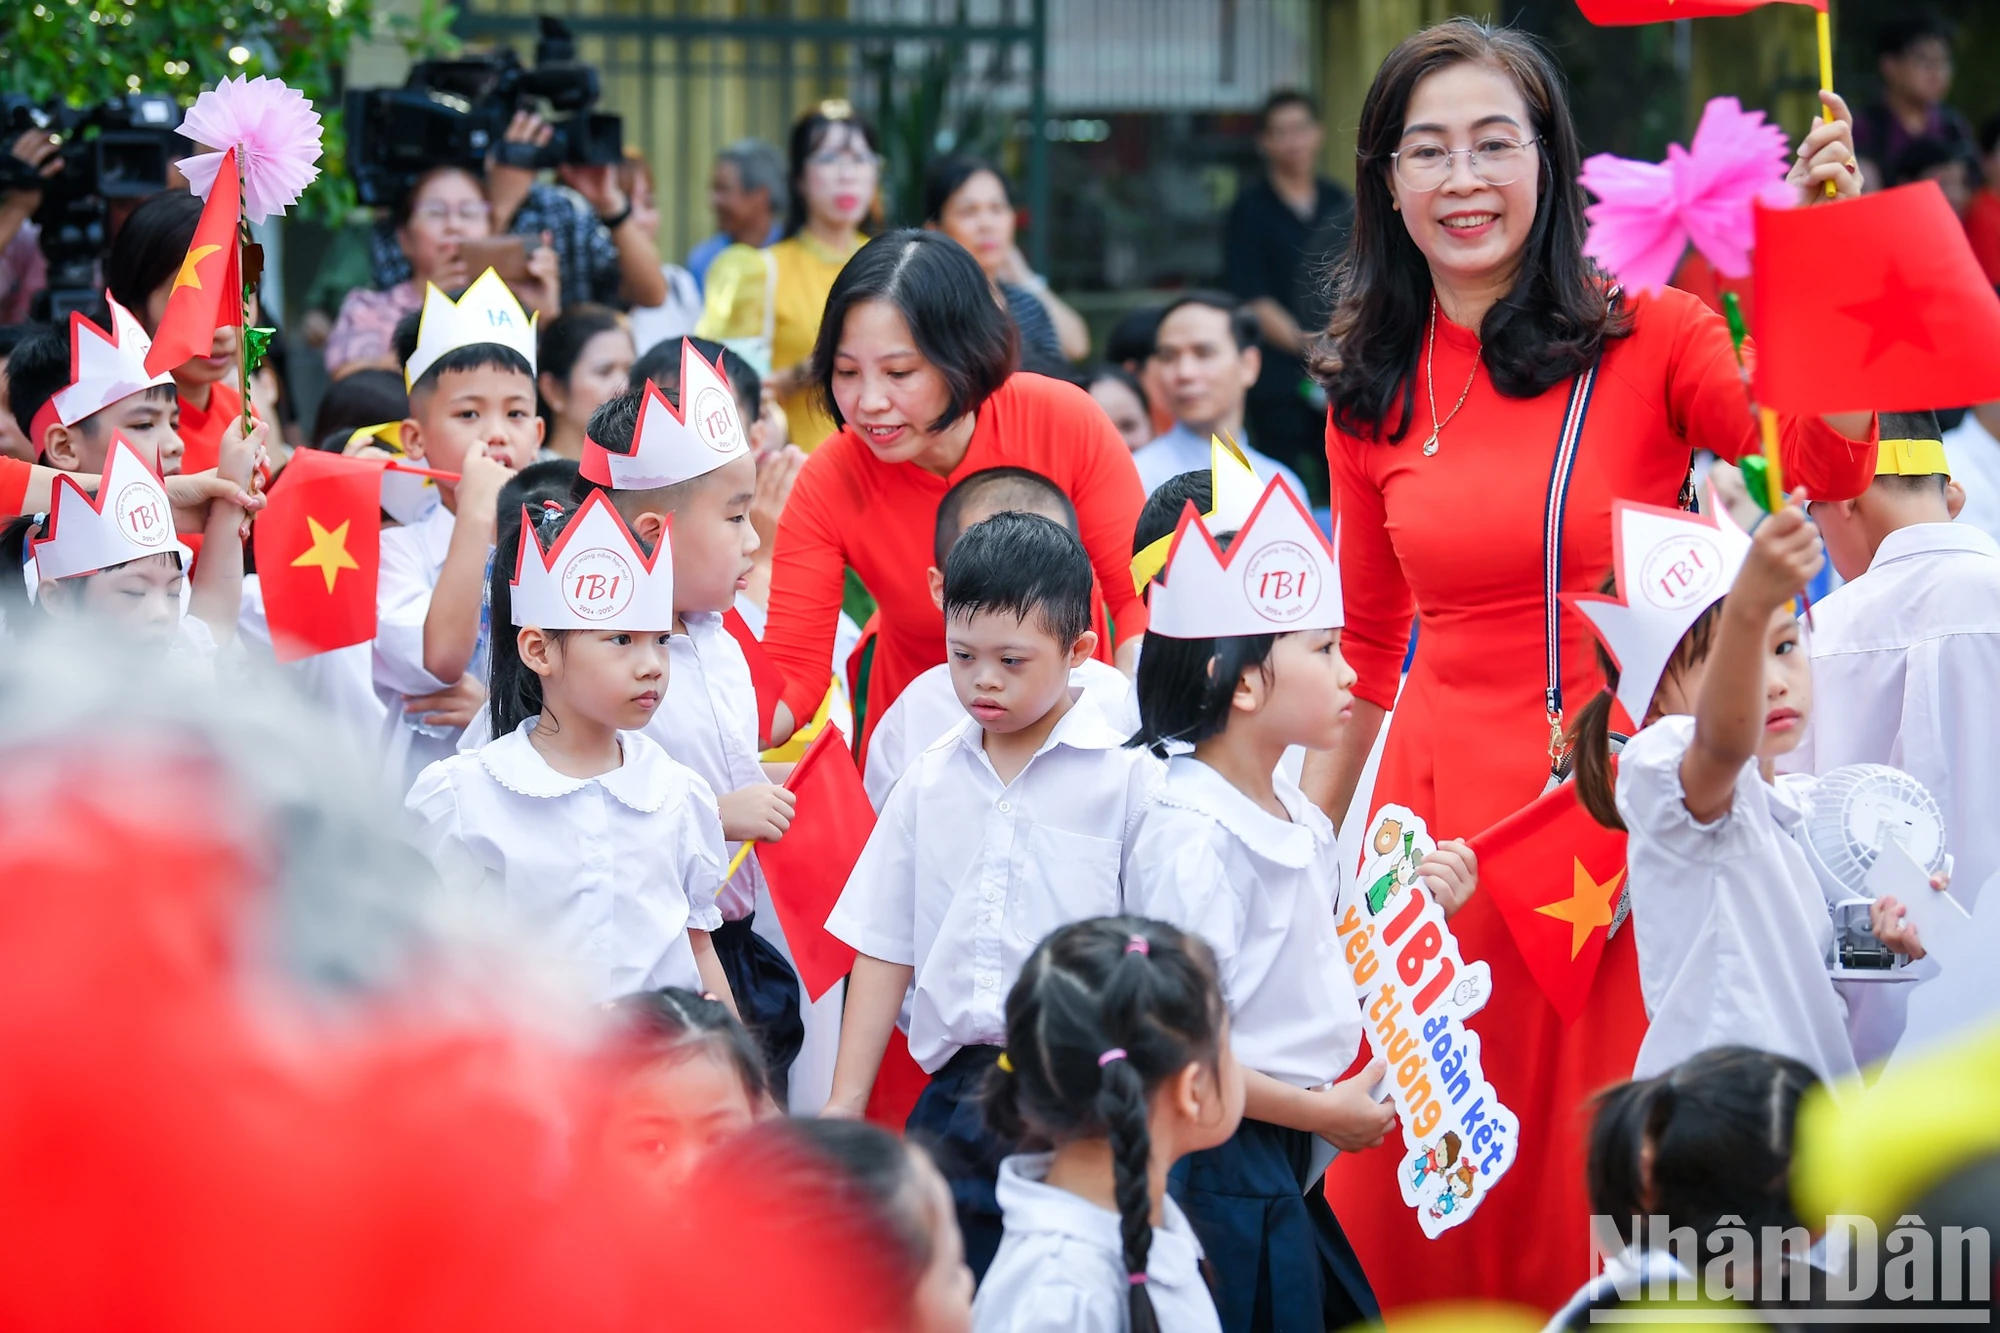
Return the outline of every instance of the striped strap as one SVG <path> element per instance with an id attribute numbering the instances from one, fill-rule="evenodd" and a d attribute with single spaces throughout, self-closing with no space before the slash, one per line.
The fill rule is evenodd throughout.
<path id="1" fill-rule="evenodd" d="M 1595 363 L 1573 381 L 1548 484 L 1543 535 L 1545 584 L 1544 589 L 1546 675 L 1545 705 L 1550 726 L 1549 755 L 1552 773 L 1559 773 L 1567 756 L 1563 736 L 1563 716 L 1560 605 L 1562 541 L 1567 494 L 1593 391 L 1598 367 Z"/>

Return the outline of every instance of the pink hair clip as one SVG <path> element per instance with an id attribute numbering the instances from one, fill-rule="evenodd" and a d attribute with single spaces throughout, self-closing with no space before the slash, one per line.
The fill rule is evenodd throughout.
<path id="1" fill-rule="evenodd" d="M 1111 1048 L 1099 1055 L 1097 1063 L 1101 1069 L 1118 1060 L 1127 1059 L 1127 1051 L 1123 1048 Z"/>
<path id="2" fill-rule="evenodd" d="M 1125 951 L 1127 954 L 1136 953 L 1146 956 L 1150 956 L 1150 945 L 1146 938 L 1138 934 L 1134 934 L 1129 937 Z"/>
<path id="3" fill-rule="evenodd" d="M 1136 1272 L 1128 1274 L 1128 1285 L 1137 1286 L 1146 1284 L 1148 1280 L 1148 1275 L 1144 1272 Z"/>

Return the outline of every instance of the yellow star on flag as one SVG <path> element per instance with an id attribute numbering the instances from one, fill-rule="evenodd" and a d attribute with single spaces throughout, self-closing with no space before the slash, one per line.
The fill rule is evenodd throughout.
<path id="1" fill-rule="evenodd" d="M 1572 930 L 1571 959 L 1578 957 L 1593 928 L 1610 925 L 1614 915 L 1613 904 L 1618 888 L 1627 872 L 1623 865 L 1609 881 L 1599 885 L 1584 867 L 1580 859 L 1573 858 L 1574 865 L 1572 897 L 1536 907 L 1537 913 L 1568 922 Z"/>
<path id="2" fill-rule="evenodd" d="M 328 594 L 333 593 L 339 571 L 345 569 L 359 570 L 360 565 L 346 549 L 345 542 L 351 521 L 343 521 L 330 532 L 308 515 L 307 522 L 313 544 L 290 563 L 294 567 L 319 567 L 323 574 Z"/>
<path id="3" fill-rule="evenodd" d="M 180 269 L 170 292 L 185 287 L 202 288 L 197 269 L 198 262 L 221 250 L 220 246 L 211 244 L 194 246 L 190 249 Z"/>

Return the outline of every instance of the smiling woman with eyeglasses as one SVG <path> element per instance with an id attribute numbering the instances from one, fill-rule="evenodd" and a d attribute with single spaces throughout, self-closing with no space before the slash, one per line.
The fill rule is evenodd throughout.
<path id="1" fill-rule="evenodd" d="M 1582 621 L 1551 608 L 1544 591 L 1593 592 L 1612 567 L 1610 511 L 1615 498 L 1671 507 L 1685 486 L 1695 448 L 1734 458 L 1758 445 L 1723 318 L 1686 293 L 1619 294 L 1585 258 L 1579 145 L 1560 70 L 1533 37 L 1460 19 L 1412 35 L 1386 58 L 1361 108 L 1352 244 L 1334 279 L 1338 300 L 1315 372 L 1329 392 L 1328 458 L 1340 517 L 1345 655 L 1358 674 L 1353 719 L 1339 751 L 1309 759 L 1305 788 L 1337 820 L 1352 802 L 1364 761 L 1391 707 L 1395 713 L 1364 815 L 1395 802 L 1416 811 L 1437 839 L 1471 838 L 1538 796 L 1549 780 L 1563 699 L 1587 700 L 1603 686 Z M 1327 1192 L 1384 1308 L 1476 1295 L 1556 1309 L 1581 1278 L 1588 1214 L 1574 1133 L 1583 1096 L 1628 1076 L 1645 1021 L 1629 929 L 1605 945 L 1589 1009 L 1565 1025 L 1526 969 L 1489 894 L 1476 893 L 1451 923 L 1464 956 L 1492 967 L 1491 999 L 1476 1021 L 1488 1078 L 1521 1123 L 1521 1141 L 1501 1197 L 1434 1241 L 1424 1239 L 1394 1177 L 1404 1164 L 1391 1152 L 1342 1155 Z M 1782 421 L 1785 474 L 1815 497 L 1858 495 L 1874 472 L 1873 420 L 1868 416 Z M 1807 204 L 1833 179 L 1844 196 L 1859 192 L 1847 107 L 1829 93 L 1827 120 L 1806 137 L 1791 178 Z M 1421 627 L 1406 683 L 1401 675 L 1414 615 Z"/>
<path id="2" fill-rule="evenodd" d="M 783 239 L 765 250 L 737 243 L 720 253 L 706 274 L 704 311 L 696 335 L 724 342 L 763 374 L 787 414 L 792 442 L 810 451 L 838 428 L 806 383 L 805 364 L 812 351 L 829 291 L 845 263 L 868 237 L 880 182 L 881 159 L 875 131 L 845 100 L 825 100 L 797 121 L 790 136 L 790 206 Z"/>

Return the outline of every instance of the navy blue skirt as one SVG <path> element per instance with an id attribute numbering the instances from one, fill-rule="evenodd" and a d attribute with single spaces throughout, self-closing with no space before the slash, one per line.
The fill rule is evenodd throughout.
<path id="1" fill-rule="evenodd" d="M 966 1260 L 976 1280 L 982 1280 L 998 1249 L 1002 1234 L 1001 1212 L 995 1195 L 1000 1161 L 1020 1148 L 1003 1140 L 986 1126 L 979 1095 L 988 1073 L 1002 1053 L 999 1047 L 974 1046 L 962 1048 L 930 1079 L 906 1122 L 906 1135 L 929 1150 L 950 1186 L 965 1248 Z"/>
<path id="2" fill-rule="evenodd" d="M 782 1110 L 787 1104 L 789 1070 L 802 1048 L 804 1039 L 800 983 L 796 973 L 776 946 L 752 930 L 753 914 L 736 921 L 726 922 L 710 936 L 744 1025 L 758 1045 L 771 1080 L 775 1102 Z"/>
<path id="3" fill-rule="evenodd" d="M 1185 1157 L 1170 1172 L 1169 1187 L 1203 1246 L 1224 1333 L 1314 1333 L 1379 1318 L 1379 1308 L 1356 1257 L 1324 1197 L 1323 1179 L 1305 1189 L 1313 1155 L 1311 1134 L 1245 1118 L 1227 1144 Z"/>

